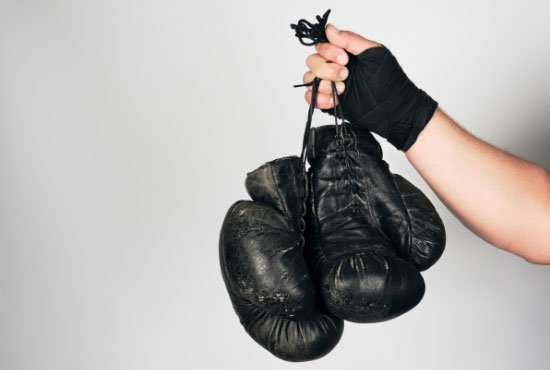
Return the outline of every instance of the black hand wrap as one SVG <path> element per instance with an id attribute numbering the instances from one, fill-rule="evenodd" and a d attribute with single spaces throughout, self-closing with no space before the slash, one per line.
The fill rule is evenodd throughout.
<path id="1" fill-rule="evenodd" d="M 438 103 L 416 86 L 407 76 L 389 49 L 383 46 L 369 48 L 356 56 L 348 53 L 349 59 L 347 66 L 349 70 L 349 75 L 345 82 L 346 86 L 345 90 L 340 96 L 340 102 L 344 116 L 351 124 L 365 128 L 385 138 L 398 149 L 405 151 L 411 147 L 436 110 Z M 324 113 L 334 114 L 332 109 L 321 109 Z"/>
<path id="2" fill-rule="evenodd" d="M 347 66 L 349 73 L 348 78 L 344 81 L 346 86 L 344 92 L 334 100 L 340 107 L 320 110 L 326 113 L 346 120 L 355 125 L 373 132 L 385 138 L 399 150 L 406 151 L 411 147 L 436 110 L 438 103 L 416 86 L 407 76 L 389 49 L 382 45 L 367 49 L 356 56 L 346 51 L 349 58 Z M 325 32 L 325 28 L 330 12 L 330 8 L 322 17 L 317 16 L 317 25 L 302 19 L 296 24 L 291 24 L 300 42 L 304 45 L 312 45 L 328 41 Z M 294 87 L 311 85 L 311 83 L 296 85 Z M 303 38 L 309 38 L 312 42 L 305 42 Z"/>

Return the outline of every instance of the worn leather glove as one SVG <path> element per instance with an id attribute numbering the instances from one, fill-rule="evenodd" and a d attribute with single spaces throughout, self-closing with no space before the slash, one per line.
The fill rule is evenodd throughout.
<path id="1" fill-rule="evenodd" d="M 255 341 L 279 358 L 289 361 L 304 361 L 319 358 L 331 351 L 340 339 L 343 331 L 343 322 L 326 311 L 320 304 L 320 298 L 312 281 L 304 257 L 303 216 L 305 204 L 305 189 L 299 157 L 291 156 L 268 162 L 247 175 L 246 188 L 253 201 L 242 200 L 235 203 L 226 214 L 220 235 L 219 254 L 222 275 L 234 309 L 247 332 Z"/>
<path id="2" fill-rule="evenodd" d="M 391 173 L 387 163 L 383 160 L 380 145 L 368 130 L 346 127 L 335 138 L 335 126 L 330 125 L 312 129 L 307 152 L 309 164 L 309 197 L 306 230 L 306 256 L 316 282 L 321 289 L 324 302 L 330 312 L 343 319 L 356 322 L 377 322 L 391 319 L 405 313 L 419 303 L 425 293 L 425 284 L 421 272 L 435 263 L 443 253 L 446 239 L 444 226 L 433 205 L 422 192 L 402 177 Z"/>

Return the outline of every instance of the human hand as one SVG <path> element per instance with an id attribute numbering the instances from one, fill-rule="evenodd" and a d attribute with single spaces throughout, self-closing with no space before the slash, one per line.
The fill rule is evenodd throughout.
<path id="1" fill-rule="evenodd" d="M 319 86 L 316 104 L 317 109 L 318 108 L 327 110 L 335 106 L 332 98 L 331 81 L 335 81 L 338 94 L 342 94 L 345 89 L 345 81 L 349 74 L 349 70 L 346 67 L 350 58 L 348 52 L 356 56 L 366 49 L 380 45 L 379 43 L 367 39 L 350 31 L 341 31 L 332 24 L 328 24 L 325 29 L 325 34 L 330 43 L 319 43 L 315 44 L 316 53 L 309 55 L 306 60 L 306 64 L 309 69 L 303 76 L 303 83 L 310 83 L 316 76 L 322 79 Z M 307 86 L 307 90 L 305 94 L 305 99 L 308 104 L 311 102 L 312 86 Z"/>
<path id="2" fill-rule="evenodd" d="M 369 130 L 385 138 L 398 149 L 406 151 L 410 148 L 437 108 L 437 103 L 422 90 L 416 87 L 404 72 L 394 56 L 384 45 L 365 38 L 350 31 L 339 31 L 334 25 L 330 24 L 325 27 L 325 35 L 329 42 L 314 44 L 318 53 L 308 56 L 306 63 L 310 70 L 302 78 L 306 84 L 318 76 L 322 80 L 319 86 L 316 107 L 334 116 L 333 108 L 335 104 L 340 104 L 343 117 L 351 123 Z M 335 81 L 339 96 L 336 103 L 332 101 L 331 81 Z M 309 87 L 305 97 L 307 103 L 311 102 L 311 92 Z"/>

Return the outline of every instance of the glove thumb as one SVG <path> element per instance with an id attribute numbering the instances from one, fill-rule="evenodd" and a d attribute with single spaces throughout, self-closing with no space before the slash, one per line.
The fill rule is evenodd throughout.
<path id="1" fill-rule="evenodd" d="M 328 24 L 325 29 L 326 36 L 330 43 L 340 48 L 344 49 L 353 55 L 357 55 L 369 48 L 379 46 L 381 45 L 371 40 L 369 40 L 351 31 L 342 31 L 337 28 L 332 24 Z"/>

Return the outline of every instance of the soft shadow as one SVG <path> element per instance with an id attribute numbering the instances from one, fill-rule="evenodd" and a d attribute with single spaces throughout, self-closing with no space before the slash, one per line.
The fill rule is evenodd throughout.
<path id="1" fill-rule="evenodd" d="M 550 171 L 550 106 L 546 106 L 538 111 L 529 113 L 522 117 L 520 121 L 511 126 L 515 128 L 509 131 L 505 141 L 498 146 L 500 146 L 513 154 L 535 163 Z"/>

